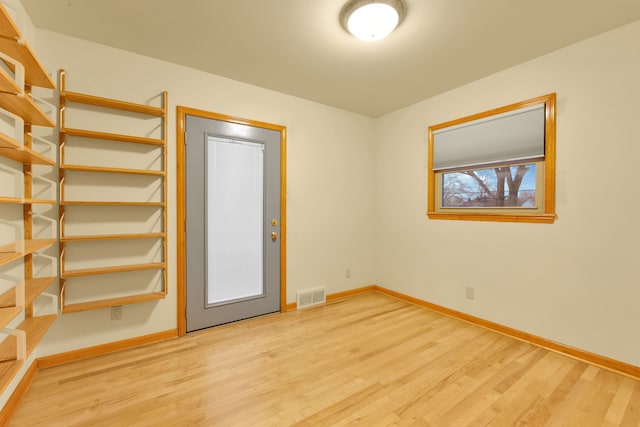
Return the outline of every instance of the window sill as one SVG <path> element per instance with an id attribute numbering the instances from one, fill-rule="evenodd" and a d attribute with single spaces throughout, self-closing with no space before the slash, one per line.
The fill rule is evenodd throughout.
<path id="1" fill-rule="evenodd" d="M 552 224 L 557 217 L 555 213 L 535 214 L 526 215 L 506 214 L 502 214 L 462 213 L 439 212 L 427 212 L 428 219 L 447 220 L 458 220 L 481 221 L 506 222 L 535 223 Z"/>

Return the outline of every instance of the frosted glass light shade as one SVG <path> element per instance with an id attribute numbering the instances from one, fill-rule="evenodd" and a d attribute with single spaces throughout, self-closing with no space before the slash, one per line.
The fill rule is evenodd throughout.
<path id="1" fill-rule="evenodd" d="M 399 24 L 403 16 L 404 9 L 401 0 L 352 0 L 342 9 L 341 19 L 342 23 L 346 30 L 359 39 L 368 42 L 380 40 L 389 35 Z"/>

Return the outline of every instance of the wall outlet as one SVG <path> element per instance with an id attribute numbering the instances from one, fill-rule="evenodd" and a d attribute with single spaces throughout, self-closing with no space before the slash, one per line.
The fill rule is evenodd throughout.
<path id="1" fill-rule="evenodd" d="M 465 290 L 465 294 L 467 299 L 474 300 L 475 296 L 475 291 L 473 287 L 466 287 Z"/>
<path id="2" fill-rule="evenodd" d="M 118 321 L 122 319 L 122 306 L 113 306 L 115 307 L 111 307 L 111 321 Z"/>

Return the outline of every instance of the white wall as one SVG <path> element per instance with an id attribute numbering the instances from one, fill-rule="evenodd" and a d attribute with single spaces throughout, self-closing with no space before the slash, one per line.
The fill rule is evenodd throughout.
<path id="1" fill-rule="evenodd" d="M 166 89 L 169 93 L 169 295 L 164 301 L 123 306 L 123 320 L 111 322 L 108 309 L 64 315 L 59 318 L 38 349 L 39 356 L 72 350 L 176 328 L 176 166 L 175 157 L 176 125 L 175 108 L 180 105 L 287 126 L 287 302 L 294 302 L 297 290 L 325 285 L 328 294 L 372 284 L 373 241 L 370 232 L 373 222 L 374 193 L 371 184 L 373 177 L 373 124 L 371 119 L 318 104 L 161 61 L 50 32 L 38 30 L 37 34 L 39 55 L 52 70 L 63 68 L 67 70 L 67 90 L 144 103 Z M 351 279 L 345 277 L 346 268 L 351 269 Z M 87 124 L 104 128 L 104 122 Z"/>
<path id="2" fill-rule="evenodd" d="M 376 231 L 376 280 L 379 285 L 422 299 L 589 351 L 640 366 L 640 312 L 637 308 L 640 297 L 638 264 L 640 233 L 636 215 L 640 207 L 637 172 L 640 149 L 637 130 L 640 91 L 640 21 L 631 24 L 464 86 L 378 119 L 376 123 Z M 428 220 L 426 216 L 427 184 L 427 126 L 545 94 L 558 92 L 557 135 L 557 221 L 552 225 Z M 465 299 L 465 286 L 475 287 L 475 301 Z"/>

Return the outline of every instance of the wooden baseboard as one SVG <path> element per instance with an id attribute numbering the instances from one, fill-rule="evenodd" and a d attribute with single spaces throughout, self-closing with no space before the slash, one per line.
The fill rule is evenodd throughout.
<path id="1" fill-rule="evenodd" d="M 373 292 L 375 287 L 374 285 L 371 285 L 363 287 L 345 291 L 329 294 L 325 297 L 327 302 L 337 300 L 343 298 L 349 297 L 360 294 Z M 297 309 L 297 303 L 293 302 L 286 305 L 285 310 L 288 311 L 292 311 Z"/>
<path id="2" fill-rule="evenodd" d="M 91 358 L 106 354 L 137 347 L 178 337 L 178 331 L 175 329 L 156 333 L 124 340 L 76 350 L 44 357 L 38 359 L 39 368 L 42 369 Z"/>
<path id="3" fill-rule="evenodd" d="M 11 395 L 5 405 L 0 412 L 0 426 L 7 426 L 15 413 L 20 403 L 26 394 L 29 388 L 40 368 L 37 358 L 31 365 L 16 388 Z"/>
<path id="4" fill-rule="evenodd" d="M 502 334 L 513 338 L 533 344 L 538 346 L 597 366 L 635 379 L 640 381 L 640 367 L 623 362 L 566 345 L 493 322 L 435 304 L 375 285 L 372 290 L 423 307 L 450 317 L 470 323 Z"/>

